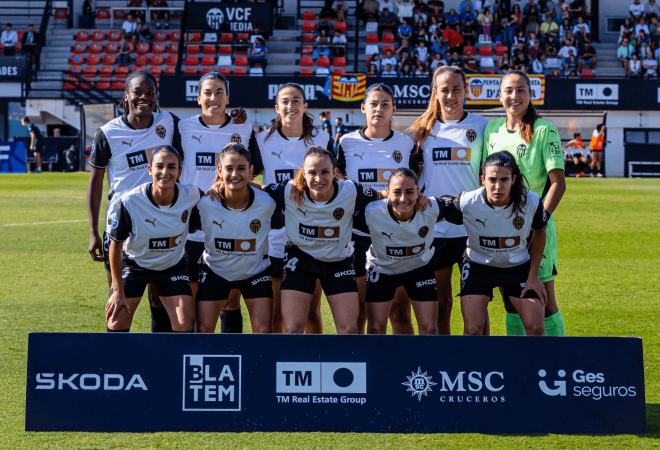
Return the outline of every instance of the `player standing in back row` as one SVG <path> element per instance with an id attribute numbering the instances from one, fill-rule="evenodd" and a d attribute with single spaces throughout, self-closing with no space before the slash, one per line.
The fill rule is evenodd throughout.
<path id="1" fill-rule="evenodd" d="M 531 101 L 531 89 L 529 79 L 525 73 L 520 71 L 511 71 L 500 80 L 500 100 L 506 111 L 506 117 L 495 119 L 488 124 L 485 134 L 483 156 L 484 160 L 491 154 L 506 150 L 512 154 L 529 184 L 529 190 L 540 197 L 547 212 L 552 215 L 548 222 L 546 244 L 540 267 L 539 277 L 544 284 L 547 294 L 547 303 L 545 309 L 545 335 L 550 336 L 565 336 L 565 327 L 563 317 L 557 306 L 554 285 L 554 280 L 557 273 L 557 241 L 553 215 L 566 189 L 564 173 L 564 161 L 559 132 L 553 124 L 539 117 Z M 507 313 L 506 326 L 508 335 L 524 335 L 525 331 L 520 316 L 509 302 L 505 302 Z"/>

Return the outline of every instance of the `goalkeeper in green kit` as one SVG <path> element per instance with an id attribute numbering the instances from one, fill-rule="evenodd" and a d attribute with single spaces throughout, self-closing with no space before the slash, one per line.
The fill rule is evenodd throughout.
<path id="1" fill-rule="evenodd" d="M 545 249 L 540 267 L 539 278 L 544 284 L 547 294 L 547 304 L 545 312 L 545 326 L 546 336 L 565 336 L 564 320 L 558 308 L 554 288 L 554 279 L 557 274 L 557 242 L 554 221 L 554 213 L 566 189 L 564 173 L 564 162 L 559 133 L 553 124 L 539 117 L 531 102 L 531 87 L 529 79 L 526 74 L 520 71 L 511 71 L 501 79 L 499 96 L 507 114 L 506 118 L 493 119 L 488 125 L 485 131 L 482 161 L 491 154 L 505 150 L 513 154 L 529 185 L 530 190 L 541 197 L 546 211 L 552 215 L 548 223 Z M 504 301 L 507 312 L 506 325 L 507 335 L 525 335 L 523 323 L 510 302 Z"/>

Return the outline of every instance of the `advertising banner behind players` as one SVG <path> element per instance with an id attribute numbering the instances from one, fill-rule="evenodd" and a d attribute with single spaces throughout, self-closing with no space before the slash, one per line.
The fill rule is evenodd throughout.
<path id="1" fill-rule="evenodd" d="M 215 2 L 189 2 L 187 6 L 188 10 L 188 29 L 194 31 L 198 30 L 209 33 L 224 32 L 251 32 L 256 24 L 269 35 L 272 30 L 272 7 L 270 3 L 237 3 Z"/>
<path id="2" fill-rule="evenodd" d="M 500 81 L 503 75 L 470 75 L 466 75 L 468 88 L 466 94 L 466 103 L 469 105 L 500 105 L 499 92 Z M 529 75 L 531 85 L 532 97 L 532 103 L 535 105 L 543 105 L 545 98 L 545 76 L 541 75 Z"/>

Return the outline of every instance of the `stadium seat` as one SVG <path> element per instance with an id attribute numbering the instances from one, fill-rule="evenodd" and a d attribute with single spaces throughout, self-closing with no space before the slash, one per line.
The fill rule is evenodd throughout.
<path id="1" fill-rule="evenodd" d="M 238 33 L 236 36 L 236 40 L 239 41 L 244 41 L 246 42 L 250 40 L 250 37 L 248 33 Z"/>
<path id="2" fill-rule="evenodd" d="M 115 78 L 112 83 L 111 89 L 114 90 L 120 90 L 118 91 L 124 90 L 125 79 L 119 79 Z"/>
<path id="3" fill-rule="evenodd" d="M 490 69 L 485 69 L 480 73 L 485 74 L 494 74 L 494 70 Z"/>
<path id="4" fill-rule="evenodd" d="M 94 41 L 98 42 L 103 41 L 106 39 L 106 35 L 104 31 L 100 30 L 97 30 L 92 33 L 92 41 Z"/>
<path id="5" fill-rule="evenodd" d="M 316 71 L 316 76 L 326 76 L 330 74 L 329 69 L 326 67 L 318 67 Z"/>
<path id="6" fill-rule="evenodd" d="M 164 43 L 160 42 L 155 42 L 152 47 L 152 52 L 155 54 L 161 54 L 165 53 L 166 49 L 166 45 Z"/>
<path id="7" fill-rule="evenodd" d="M 369 44 L 378 44 L 379 42 L 379 38 L 377 33 L 368 33 L 366 36 L 366 43 Z"/>
<path id="8" fill-rule="evenodd" d="M 369 20 L 366 25 L 365 27 L 365 31 L 368 33 L 377 32 L 378 30 L 378 23 L 374 20 Z"/>
<path id="9" fill-rule="evenodd" d="M 495 62 L 493 58 L 489 56 L 485 56 L 487 57 L 483 57 L 480 59 L 481 67 L 484 69 L 494 69 L 495 65 Z M 485 72 L 486 71 L 482 72 L 485 73 Z"/>
<path id="10" fill-rule="evenodd" d="M 247 74 L 247 72 L 245 68 L 235 68 L 233 72 L 233 75 L 236 76 L 246 76 Z"/>
<path id="11" fill-rule="evenodd" d="M 186 75 L 197 75 L 197 69 L 195 66 L 194 68 L 190 67 L 186 67 L 183 72 L 185 76 Z"/>
<path id="12" fill-rule="evenodd" d="M 79 74 L 82 72 L 82 68 L 78 66 L 71 66 L 68 68 L 68 72 L 72 74 Z"/>
<path id="13" fill-rule="evenodd" d="M 85 42 L 76 42 L 73 47 L 73 53 L 86 53 L 87 49 L 87 46 Z"/>
<path id="14" fill-rule="evenodd" d="M 217 43 L 218 41 L 218 37 L 217 33 L 204 33 L 203 40 L 204 43 Z"/>
<path id="15" fill-rule="evenodd" d="M 168 75 L 173 74 L 171 75 L 175 74 L 177 68 L 169 66 L 171 67 L 165 67 L 163 73 Z"/>
<path id="16" fill-rule="evenodd" d="M 110 13 L 109 9 L 103 8 L 97 10 L 96 17 L 97 20 L 106 20 L 110 19 Z"/>
<path id="17" fill-rule="evenodd" d="M 118 20 L 122 20 L 125 18 L 126 14 L 124 10 L 114 10 L 112 11 L 113 19 Z"/>
<path id="18" fill-rule="evenodd" d="M 118 51 L 118 44 L 113 42 L 110 42 L 105 45 L 105 53 L 108 54 L 116 54 Z"/>
<path id="19" fill-rule="evenodd" d="M 137 44 L 136 49 L 136 53 L 139 54 L 144 54 L 149 53 L 150 47 L 149 49 L 149 44 L 145 42 L 141 42 Z"/>
<path id="20" fill-rule="evenodd" d="M 209 67 L 204 67 L 201 69 L 201 73 L 202 75 L 208 73 L 215 71 L 212 69 L 214 68 Z"/>
<path id="21" fill-rule="evenodd" d="M 75 40 L 81 42 L 88 41 L 90 38 L 90 34 L 89 32 L 85 30 L 80 30 L 76 35 L 76 36 Z"/>
<path id="22" fill-rule="evenodd" d="M 239 66 L 246 66 L 248 65 L 248 61 L 247 57 L 243 56 L 237 56 L 234 60 L 234 65 Z"/>
<path id="23" fill-rule="evenodd" d="M 134 51 L 134 47 L 133 43 L 129 43 L 131 42 L 127 43 L 127 44 L 129 47 L 129 53 L 133 53 Z"/>
<path id="24" fill-rule="evenodd" d="M 396 42 L 395 39 L 394 34 L 388 32 L 384 32 L 382 36 L 382 42 L 385 43 L 393 44 Z"/>
<path id="25" fill-rule="evenodd" d="M 171 33 L 170 31 L 169 40 L 172 42 L 178 42 L 180 41 L 181 33 L 180 31 L 172 31 Z"/>
<path id="26" fill-rule="evenodd" d="M 202 58 L 201 65 L 204 66 L 211 66 L 215 65 L 215 57 L 213 56 L 203 56 Z"/>
<path id="27" fill-rule="evenodd" d="M 99 75 L 102 77 L 107 78 L 112 76 L 114 72 L 112 67 L 105 65 L 99 69 Z"/>
<path id="28" fill-rule="evenodd" d="M 594 72 L 591 70 L 583 69 L 581 72 L 582 79 L 583 78 L 594 78 Z"/>
<path id="29" fill-rule="evenodd" d="M 147 70 L 145 66 L 138 65 L 136 64 L 131 71 L 132 72 L 145 71 Z"/>
<path id="30" fill-rule="evenodd" d="M 55 20 L 60 20 L 67 19 L 68 15 L 68 10 L 66 9 L 60 8 L 54 10 L 53 16 Z"/>
<path id="31" fill-rule="evenodd" d="M 303 45 L 302 48 L 301 53 L 304 57 L 305 56 L 313 55 L 314 49 L 314 47 L 312 46 L 307 46 Z"/>
<path id="32" fill-rule="evenodd" d="M 113 66 L 117 63 L 115 54 L 105 54 L 102 60 L 102 64 L 105 66 Z"/>
<path id="33" fill-rule="evenodd" d="M 105 79 L 101 80 L 99 80 L 96 84 L 97 89 L 102 90 L 109 90 L 111 87 L 111 82 Z"/>
<path id="34" fill-rule="evenodd" d="M 233 43 L 233 34 L 229 33 L 221 33 L 220 39 L 220 43 Z"/>
<path id="35" fill-rule="evenodd" d="M 216 46 L 214 45 L 204 45 L 202 49 L 202 54 L 211 55 L 215 55 L 216 53 Z"/>
<path id="36" fill-rule="evenodd" d="M 232 51 L 232 47 L 229 45 L 219 45 L 218 48 L 218 54 L 223 55 L 231 55 Z"/>
<path id="37" fill-rule="evenodd" d="M 199 63 L 199 61 L 197 57 L 195 56 L 187 56 L 184 61 L 184 65 L 189 66 L 197 66 Z"/>
<path id="38" fill-rule="evenodd" d="M 333 60 L 333 66 L 344 67 L 347 65 L 347 62 L 345 57 L 335 57 Z"/>
<path id="39" fill-rule="evenodd" d="M 370 44 L 366 46 L 365 50 L 365 54 L 371 56 L 374 54 L 376 54 L 380 52 L 378 45 L 374 44 Z"/>
<path id="40" fill-rule="evenodd" d="M 334 69 L 332 73 L 332 75 L 344 75 L 346 73 L 344 69 Z"/>
<path id="41" fill-rule="evenodd" d="M 69 64 L 74 65 L 82 65 L 84 60 L 82 56 L 78 54 L 75 54 L 70 57 L 70 59 Z"/>
<path id="42" fill-rule="evenodd" d="M 154 66 L 159 66 L 164 64 L 164 60 L 163 55 L 159 54 L 153 54 L 150 59 L 150 64 Z"/>
<path id="43" fill-rule="evenodd" d="M 83 69 L 83 76 L 92 77 L 97 75 L 98 71 L 96 67 L 90 66 L 88 66 Z"/>
<path id="44" fill-rule="evenodd" d="M 118 76 L 123 77 L 125 78 L 128 74 L 129 72 L 128 67 L 124 66 L 118 66 L 115 70 L 115 75 Z"/>
<path id="45" fill-rule="evenodd" d="M 264 75 L 263 68 L 259 66 L 255 66 L 249 70 L 249 76 L 262 76 Z"/>
<path id="46" fill-rule="evenodd" d="M 479 49 L 479 55 L 482 56 L 492 56 L 493 54 L 493 48 L 487 45 L 481 45 Z"/>
<path id="47" fill-rule="evenodd" d="M 154 35 L 154 41 L 157 42 L 163 42 L 167 41 L 168 37 L 168 33 L 165 31 L 156 31 L 156 32 Z"/>
<path id="48" fill-rule="evenodd" d="M 17 33 L 19 43 L 23 38 L 24 35 L 26 31 L 24 30 L 18 30 Z"/>
<path id="49" fill-rule="evenodd" d="M 178 43 L 170 43 L 168 47 L 168 53 L 171 54 L 178 54 Z"/>
<path id="50" fill-rule="evenodd" d="M 189 33 L 188 36 L 188 42 L 193 43 L 197 43 L 202 41 L 201 33 Z"/>
<path id="51" fill-rule="evenodd" d="M 302 32 L 313 32 L 316 30 L 315 23 L 313 22 L 303 22 L 302 28 Z"/>
<path id="52" fill-rule="evenodd" d="M 313 76 L 313 70 L 309 68 L 301 68 L 300 71 L 300 76 L 304 76 L 309 77 Z"/>
<path id="53" fill-rule="evenodd" d="M 232 60 L 231 56 L 226 55 L 222 55 L 218 57 L 217 61 L 217 65 L 220 66 L 231 66 L 232 64 Z"/>
<path id="54" fill-rule="evenodd" d="M 559 78 L 561 77 L 561 71 L 557 70 L 549 70 L 548 72 L 548 76 L 550 77 Z"/>
<path id="55" fill-rule="evenodd" d="M 315 41 L 314 35 L 309 33 L 302 35 L 302 42 L 305 43 L 314 43 Z"/>
<path id="56" fill-rule="evenodd" d="M 137 55 L 135 59 L 135 64 L 141 66 L 143 66 L 148 65 L 149 61 L 149 59 L 147 55 L 145 54 L 139 54 L 141 55 Z"/>
<path id="57" fill-rule="evenodd" d="M 117 30 L 113 30 L 108 33 L 108 41 L 117 42 L 121 39 L 121 33 Z"/>
<path id="58" fill-rule="evenodd" d="M 383 54 L 381 55 L 386 55 L 387 51 L 390 50 L 394 55 L 395 51 L 395 50 L 393 45 L 383 45 L 381 53 Z"/>
<path id="59" fill-rule="evenodd" d="M 495 50 L 495 55 L 498 56 L 503 56 L 505 52 L 506 54 L 509 50 L 507 46 L 497 46 Z"/>
<path id="60" fill-rule="evenodd" d="M 472 46 L 464 46 L 463 51 L 463 55 L 467 55 L 468 52 L 471 52 L 472 55 L 476 55 L 476 47 Z"/>
<path id="61" fill-rule="evenodd" d="M 90 53 L 102 53 L 104 49 L 102 44 L 99 42 L 92 42 L 89 49 Z"/>
<path id="62" fill-rule="evenodd" d="M 178 55 L 174 54 L 170 55 L 168 55 L 166 59 L 166 65 L 169 66 L 176 66 L 177 64 L 178 59 Z"/>
<path id="63" fill-rule="evenodd" d="M 217 72 L 224 75 L 230 75 L 231 72 L 229 68 L 219 68 L 218 67 Z"/>
<path id="64" fill-rule="evenodd" d="M 303 20 L 306 21 L 315 21 L 316 19 L 316 15 L 314 11 L 304 11 L 302 17 Z"/>
<path id="65" fill-rule="evenodd" d="M 314 65 L 314 61 L 312 57 L 308 56 L 303 56 L 305 57 L 301 57 L 300 64 L 302 66 L 312 66 Z"/>
<path id="66" fill-rule="evenodd" d="M 200 52 L 200 47 L 197 45 L 189 45 L 186 47 L 186 51 L 188 55 L 198 55 Z"/>
<path id="67" fill-rule="evenodd" d="M 346 33 L 347 31 L 347 24 L 344 22 L 335 21 L 333 29 L 336 31 L 339 31 L 343 33 Z"/>

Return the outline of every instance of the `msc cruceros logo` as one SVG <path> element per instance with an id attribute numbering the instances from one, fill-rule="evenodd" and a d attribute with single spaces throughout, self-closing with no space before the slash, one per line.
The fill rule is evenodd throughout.
<path id="1" fill-rule="evenodd" d="M 504 379 L 504 373 L 499 371 L 492 371 L 488 372 L 463 370 L 459 371 L 439 371 L 439 378 L 435 382 L 431 382 L 432 376 L 427 375 L 428 371 L 423 373 L 419 367 L 417 372 L 411 372 L 411 376 L 405 376 L 409 380 L 400 384 L 408 387 L 407 392 L 411 392 L 412 396 L 421 401 L 423 395 L 429 397 L 428 393 L 437 389 L 441 403 L 467 403 L 474 407 L 486 403 L 498 403 L 505 402 L 504 390 L 505 386 Z M 430 388 L 435 385 L 439 386 L 436 388 Z"/>

